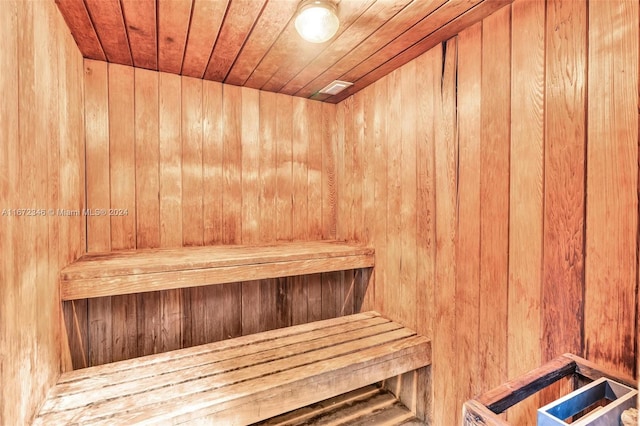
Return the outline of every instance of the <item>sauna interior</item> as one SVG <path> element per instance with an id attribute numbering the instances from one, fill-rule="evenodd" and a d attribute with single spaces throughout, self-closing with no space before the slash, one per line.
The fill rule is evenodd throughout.
<path id="1" fill-rule="evenodd" d="M 330 42 L 306 43 L 294 30 L 298 0 L 3 0 L 0 9 L 0 405 L 0 424 L 133 424 L 138 422 L 210 424 L 278 423 L 270 419 L 307 406 L 323 421 L 321 400 L 352 398 L 357 387 L 386 400 L 387 408 L 364 408 L 370 424 L 463 425 L 463 404 L 569 352 L 637 386 L 639 341 L 639 43 L 640 9 L 638 0 L 340 0 L 336 7 L 341 26 Z M 560 380 L 507 409 L 493 424 L 535 425 L 537 408 L 570 391 L 571 379 Z M 311 336 L 290 346 L 300 353 L 277 364 L 302 362 L 288 373 L 263 360 L 238 374 L 234 362 L 277 354 L 291 339 Z M 185 370 L 183 384 L 168 370 L 201 355 L 209 364 Z M 235 353 L 227 372 L 205 373 L 226 350 Z M 336 79 L 355 83 L 336 95 L 321 94 L 320 89 Z M 136 385 L 133 401 L 119 403 L 113 389 Z M 391 408 L 410 414 L 398 421 L 382 419 Z M 372 325 L 396 330 L 365 338 Z M 77 390 L 88 380 L 99 384 L 91 392 Z M 332 339 L 336 346 L 314 351 L 319 342 Z M 392 333 L 404 336 L 405 340 L 378 343 Z M 232 387 L 214 393 L 225 379 Z M 196 259 L 183 270 L 168 269 Z M 372 348 L 356 346 L 374 340 Z"/>

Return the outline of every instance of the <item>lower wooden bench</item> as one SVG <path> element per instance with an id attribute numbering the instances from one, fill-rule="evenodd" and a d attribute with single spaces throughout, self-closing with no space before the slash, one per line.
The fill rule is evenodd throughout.
<path id="1" fill-rule="evenodd" d="M 186 422 L 228 425 L 241 425 L 253 423 L 429 365 L 431 361 L 431 345 L 428 339 L 373 312 L 369 312 L 265 332 L 224 341 L 64 373 L 49 393 L 35 421 L 36 425 L 99 424 L 174 424 Z"/>

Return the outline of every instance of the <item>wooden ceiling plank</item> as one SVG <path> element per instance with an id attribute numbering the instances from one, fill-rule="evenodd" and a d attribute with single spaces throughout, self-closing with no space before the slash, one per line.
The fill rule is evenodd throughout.
<path id="1" fill-rule="evenodd" d="M 308 97 L 313 95 L 319 90 L 334 80 L 342 76 L 372 55 L 383 46 L 387 44 L 434 11 L 448 0 L 433 0 L 429 1 L 419 0 L 414 1 L 392 18 L 374 33 L 364 42 L 351 51 L 332 66 L 323 72 L 319 71 L 316 78 L 294 94 L 297 96 Z"/>
<path id="2" fill-rule="evenodd" d="M 121 0 L 125 22 L 129 38 L 129 42 L 134 66 L 148 69 L 157 70 L 157 47 L 156 24 L 156 4 L 155 0 Z"/>
<path id="3" fill-rule="evenodd" d="M 85 0 L 87 9 L 105 53 L 107 62 L 116 63 L 126 65 L 133 65 L 123 16 L 119 0 Z"/>
<path id="4" fill-rule="evenodd" d="M 96 60 L 107 60 L 94 27 L 87 10 L 82 0 L 56 0 L 56 4 L 69 28 L 73 37 L 77 44 L 83 57 Z"/>
<path id="5" fill-rule="evenodd" d="M 462 30 L 478 22 L 503 7 L 513 2 L 513 0 L 485 0 L 439 28 L 427 36 L 417 43 L 410 46 L 394 57 L 373 69 L 355 82 L 355 84 L 339 94 L 323 99 L 328 102 L 337 103 L 379 79 L 425 52 L 443 41 L 447 40 L 457 34 Z"/>
<path id="6" fill-rule="evenodd" d="M 347 29 L 320 55 L 308 64 L 281 88 L 279 92 L 291 95 L 295 93 L 324 70 L 330 67 L 359 45 L 366 42 L 366 40 L 386 22 L 405 8 L 412 0 L 397 0 L 392 2 L 377 2 L 373 5 L 364 13 Z"/>
<path id="7" fill-rule="evenodd" d="M 235 0 L 230 3 L 228 12 L 222 25 L 219 36 L 208 64 L 204 79 L 218 81 L 223 81 L 228 74 L 239 53 L 253 28 L 255 23 L 262 11 L 266 0 Z"/>
<path id="8" fill-rule="evenodd" d="M 439 8 L 388 44 L 380 49 L 374 54 L 345 74 L 339 78 L 353 83 L 372 70 L 380 66 L 415 44 L 435 31 L 447 26 L 447 24 L 456 18 L 484 1 L 482 0 L 468 0 L 463 2 L 458 0 L 449 0 Z"/>
<path id="9" fill-rule="evenodd" d="M 320 44 L 316 44 L 305 41 L 296 32 L 293 19 L 271 49 L 256 68 L 244 85 L 251 87 L 276 92 L 294 76 L 308 63 L 315 58 L 333 42 L 331 41 Z M 373 4 L 376 0 L 350 0 L 341 2 L 338 13 L 341 24 L 336 37 L 340 36 L 353 22 Z"/>
<path id="10" fill-rule="evenodd" d="M 297 9 L 299 0 L 280 0 L 268 2 L 255 27 L 260 29 L 260 31 L 255 30 L 251 32 L 242 50 L 238 56 L 227 77 L 225 83 L 237 85 L 243 85 L 247 80 L 255 68 L 261 61 L 292 19 Z"/>
<path id="11" fill-rule="evenodd" d="M 194 0 L 191 22 L 186 49 L 182 66 L 182 74 L 190 77 L 203 78 L 212 52 L 222 24 L 229 2 L 228 0 Z"/>
<path id="12" fill-rule="evenodd" d="M 192 0 L 158 0 L 158 71 L 180 74 L 183 60 L 191 16 Z"/>

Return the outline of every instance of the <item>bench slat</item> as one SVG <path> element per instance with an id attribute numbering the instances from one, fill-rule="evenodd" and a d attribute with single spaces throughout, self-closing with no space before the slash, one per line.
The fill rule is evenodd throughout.
<path id="1" fill-rule="evenodd" d="M 311 241 L 307 242 L 283 242 L 276 244 L 252 246 L 228 246 L 187 247 L 172 249 L 154 249 L 86 255 L 62 270 L 60 276 L 62 300 L 70 300 L 145 292 L 217 284 L 319 273 L 370 267 L 374 266 L 374 251 L 370 248 L 334 241 Z"/>
<path id="2" fill-rule="evenodd" d="M 277 329 L 197 346 L 161 353 L 75 370 L 62 374 L 57 385 L 88 379 L 94 379 L 101 376 L 110 375 L 120 372 L 141 368 L 148 365 L 162 364 L 186 357 L 196 356 L 214 351 L 219 351 L 278 340 L 310 332 L 320 331 L 347 324 L 356 323 L 381 316 L 375 310 L 362 313 L 317 321 L 299 325 Z"/>
<path id="3" fill-rule="evenodd" d="M 54 400 L 50 400 L 50 406 L 60 410 L 67 410 L 85 406 L 92 403 L 123 396 L 133 395 L 143 392 L 147 395 L 151 390 L 158 389 L 162 392 L 162 388 L 181 384 L 194 377 L 200 380 L 210 377 L 215 380 L 217 386 L 222 386 L 227 379 L 233 384 L 238 370 L 248 374 L 259 375 L 277 368 L 285 368 L 301 362 L 309 362 L 310 357 L 317 359 L 336 346 L 367 342 L 367 338 L 398 330 L 401 326 L 395 323 L 389 322 L 383 324 L 297 344 L 290 349 L 286 347 L 267 350 L 253 354 L 243 355 L 241 351 L 236 351 L 232 354 L 220 354 L 216 353 L 197 359 L 186 359 L 182 363 L 170 365 L 166 370 L 160 365 L 151 371 L 135 372 L 135 378 L 131 373 L 114 379 L 115 384 L 107 383 L 98 388 L 92 382 L 76 388 L 74 393 L 59 396 Z M 260 364 L 270 364 L 259 369 Z M 210 389 L 209 384 L 204 384 L 205 389 Z M 43 406 L 43 412 L 47 411 L 49 407 Z M 304 357 L 296 354 L 305 353 Z M 325 356 L 331 356 L 330 352 Z"/>
<path id="4" fill-rule="evenodd" d="M 343 357 L 340 365 L 333 365 L 331 370 L 327 373 L 327 367 L 316 363 L 273 375 L 268 379 L 263 378 L 256 383 L 242 383 L 226 388 L 234 397 L 227 400 L 215 399 L 212 394 L 203 394 L 169 404 L 149 407 L 149 412 L 136 417 L 123 415 L 113 418 L 124 423 L 141 421 L 150 413 L 154 416 L 144 424 L 159 424 L 171 419 L 179 422 L 205 418 L 213 424 L 245 425 L 269 418 L 288 410 L 302 407 L 322 399 L 326 399 L 359 387 L 418 368 L 425 362 L 425 353 L 430 346 L 426 339 L 414 336 L 394 344 L 369 349 Z"/>
<path id="5" fill-rule="evenodd" d="M 212 343 L 205 352 L 200 348 L 182 349 L 177 359 L 168 358 L 166 353 L 147 357 L 138 374 L 134 360 L 116 363 L 122 370 L 110 366 L 108 374 L 97 367 L 89 368 L 101 378 L 96 380 L 89 373 L 57 385 L 50 394 L 35 424 L 147 424 L 186 421 L 207 417 L 208 421 L 230 424 L 244 424 L 261 420 L 430 364 L 430 342 L 413 331 L 380 317 L 375 313 L 352 315 L 358 320 L 339 323 L 339 319 L 323 321 L 324 327 L 311 328 L 309 324 L 291 327 L 288 334 L 278 330 L 256 334 L 241 344 L 214 350 L 226 342 Z M 154 357 L 163 358 L 164 362 L 147 362 Z M 190 349 L 198 355 L 187 356 Z"/>

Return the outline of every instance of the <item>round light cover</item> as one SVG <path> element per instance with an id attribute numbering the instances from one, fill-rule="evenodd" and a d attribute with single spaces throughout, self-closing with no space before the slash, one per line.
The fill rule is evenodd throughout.
<path id="1" fill-rule="evenodd" d="M 313 0 L 311 1 L 304 1 L 300 4 L 295 21 L 295 25 L 296 29 L 302 38 L 313 43 L 322 43 L 327 41 L 335 35 L 339 27 L 339 20 L 336 13 L 336 7 L 333 3 L 323 0 Z"/>

